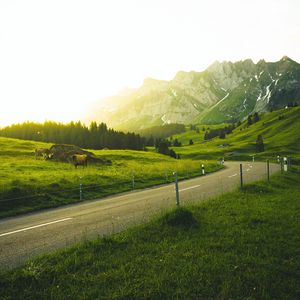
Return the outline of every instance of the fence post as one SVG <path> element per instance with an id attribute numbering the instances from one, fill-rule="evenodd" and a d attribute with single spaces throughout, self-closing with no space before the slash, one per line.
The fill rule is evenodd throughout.
<path id="1" fill-rule="evenodd" d="M 174 174 L 175 179 L 175 183 L 176 199 L 176 206 L 179 207 L 179 192 L 178 183 L 178 179 L 177 172 L 172 173 Z"/>
<path id="2" fill-rule="evenodd" d="M 242 164 L 240 164 L 240 188 L 243 189 L 243 171 Z"/>
<path id="3" fill-rule="evenodd" d="M 80 201 L 82 201 L 82 187 L 81 176 L 80 178 L 80 182 L 79 189 L 80 197 Z"/>
<path id="4" fill-rule="evenodd" d="M 283 159 L 281 156 L 280 160 L 280 164 L 281 174 L 283 174 Z"/>
<path id="5" fill-rule="evenodd" d="M 289 158 L 285 157 L 283 159 L 283 164 L 284 172 L 287 172 L 288 170 L 288 159 Z"/>
<path id="6" fill-rule="evenodd" d="M 270 172 L 269 163 L 269 159 L 267 159 L 267 177 L 268 183 L 270 180 Z"/>

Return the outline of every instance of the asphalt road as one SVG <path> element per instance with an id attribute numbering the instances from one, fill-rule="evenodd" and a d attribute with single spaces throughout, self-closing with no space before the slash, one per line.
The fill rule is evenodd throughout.
<path id="1" fill-rule="evenodd" d="M 132 225 L 144 222 L 154 215 L 176 205 L 175 190 L 174 183 L 163 186 L 130 192 L 97 200 L 76 204 L 54 209 L 46 210 L 17 217 L 9 218 L 0 220 L 0 263 L 1 269 L 13 268 L 24 263 L 27 259 L 56 249 L 70 246 L 85 239 L 114 233 L 125 229 Z M 240 164 L 236 162 L 226 162 L 223 170 L 207 175 L 179 182 L 180 200 L 181 205 L 198 202 L 234 189 L 240 185 Z M 244 183 L 256 181 L 267 177 L 266 163 L 249 163 L 243 162 Z M 270 164 L 270 174 L 279 171 L 279 166 L 275 164 Z"/>

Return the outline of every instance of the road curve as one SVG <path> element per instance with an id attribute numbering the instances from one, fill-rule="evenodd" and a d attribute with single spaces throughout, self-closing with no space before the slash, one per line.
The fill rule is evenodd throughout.
<path id="1" fill-rule="evenodd" d="M 0 263 L 1 269 L 13 268 L 22 264 L 28 259 L 40 254 L 49 252 L 56 249 L 66 247 L 84 239 L 117 232 L 125 229 L 131 225 L 140 223 L 145 221 L 155 214 L 171 207 L 175 207 L 175 198 L 174 183 L 163 186 L 130 192 L 97 200 L 67 206 L 59 208 L 46 210 L 17 217 L 8 218 L 0 220 Z M 233 190 L 240 185 L 240 162 L 226 162 L 224 169 L 211 174 L 179 182 L 180 200 L 181 205 L 193 202 L 198 202 L 213 196 Z M 266 163 L 243 162 L 243 172 L 244 184 L 266 178 Z M 270 164 L 270 174 L 279 171 L 279 166 L 275 164 Z"/>

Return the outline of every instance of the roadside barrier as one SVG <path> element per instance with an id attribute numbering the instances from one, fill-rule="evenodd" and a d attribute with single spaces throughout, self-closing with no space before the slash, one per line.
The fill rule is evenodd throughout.
<path id="1" fill-rule="evenodd" d="M 93 184 L 84 184 L 84 177 L 79 177 L 78 182 L 73 184 L 73 187 L 63 189 L 51 188 L 46 188 L 42 191 L 38 192 L 30 191 L 20 191 L 21 195 L 14 197 L 7 196 L 7 197 L 0 198 L 0 203 L 6 204 L 11 207 L 14 203 L 18 205 L 26 204 L 30 201 L 42 201 L 42 199 L 57 198 L 59 199 L 70 198 L 69 203 L 100 198 L 117 193 L 129 191 L 158 185 L 172 183 L 174 180 L 172 176 L 174 171 L 169 170 L 165 170 L 159 176 L 147 178 L 141 174 L 138 175 L 134 173 L 129 174 L 127 181 L 120 181 L 113 183 L 103 183 L 101 182 Z M 201 169 L 200 171 L 188 172 L 187 171 L 177 172 L 178 180 L 187 179 L 203 175 Z M 3 205 L 0 206 L 0 211 L 7 208 Z M 7 194 L 14 193 L 9 191 L 8 190 Z"/>
<path id="2" fill-rule="evenodd" d="M 42 191 L 34 193 L 31 191 L 22 191 L 21 195 L 14 197 L 6 197 L 0 198 L 0 214 L 17 208 L 28 207 L 48 208 L 58 206 L 62 204 L 68 204 L 86 200 L 100 199 L 110 195 L 163 184 L 175 183 L 175 191 L 176 205 L 178 206 L 180 202 L 180 195 L 181 191 L 179 187 L 179 181 L 185 179 L 206 175 L 207 173 L 206 169 L 204 172 L 204 164 L 201 164 L 197 171 L 192 172 L 184 171 L 179 172 L 168 170 L 163 171 L 158 177 L 147 178 L 142 174 L 130 173 L 127 180 L 113 183 L 103 182 L 92 184 L 85 184 L 84 177 L 80 177 L 78 181 L 72 187 L 64 189 L 48 188 Z M 249 166 L 252 162 L 240 163 L 240 177 L 237 170 L 236 174 L 232 174 L 225 179 L 220 179 L 213 189 L 224 191 L 235 182 L 240 178 L 240 188 L 243 189 L 249 175 Z M 250 175 L 257 180 L 265 178 L 270 182 L 270 161 L 266 160 L 266 173 L 259 176 L 255 174 Z M 207 192 L 201 193 L 201 190 L 190 189 L 189 193 L 195 198 L 199 199 L 207 196 Z M 291 169 L 292 161 L 289 157 L 286 161 L 287 170 Z M 283 164 L 284 158 L 278 158 L 280 165 L 281 172 L 284 172 Z M 209 193 L 213 195 L 214 191 Z"/>

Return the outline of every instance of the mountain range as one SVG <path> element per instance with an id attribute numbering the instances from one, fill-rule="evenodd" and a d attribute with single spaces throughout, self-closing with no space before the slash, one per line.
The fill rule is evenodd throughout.
<path id="1" fill-rule="evenodd" d="M 109 126 L 125 130 L 135 130 L 163 124 L 178 123 L 186 124 L 197 123 L 209 124 L 213 123 L 232 122 L 245 119 L 251 113 L 268 111 L 286 106 L 290 103 L 300 103 L 300 65 L 285 55 L 281 60 L 274 62 L 259 61 L 255 64 L 251 59 L 240 61 L 234 63 L 228 61 L 220 62 L 216 61 L 204 71 L 200 72 L 193 71 L 189 72 L 179 71 L 173 79 L 169 81 L 146 78 L 140 88 L 133 90 L 127 90 L 116 96 L 109 97 L 94 106 L 89 118 L 106 122 Z"/>

